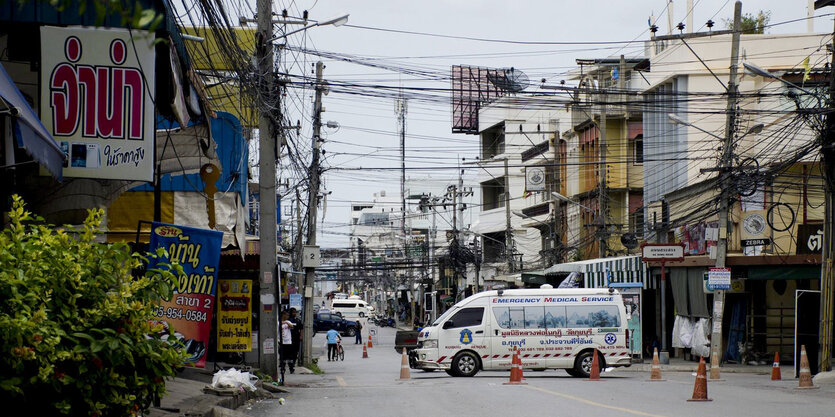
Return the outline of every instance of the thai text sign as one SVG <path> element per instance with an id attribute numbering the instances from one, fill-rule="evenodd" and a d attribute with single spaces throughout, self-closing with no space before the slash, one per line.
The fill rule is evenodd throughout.
<path id="1" fill-rule="evenodd" d="M 681 244 L 644 244 L 642 247 L 642 257 L 644 261 L 657 261 L 666 260 L 683 259 L 684 255 L 684 246 Z"/>
<path id="2" fill-rule="evenodd" d="M 155 136 L 153 95 L 155 86 L 155 53 L 153 45 L 154 35 L 142 30 L 136 30 L 75 27 L 64 28 L 41 26 L 40 116 L 44 124 L 67 155 L 63 172 L 66 177 L 98 178 L 149 181 L 153 180 L 154 140 Z"/>
<path id="3" fill-rule="evenodd" d="M 731 272 L 730 268 L 725 268 L 713 267 L 708 269 L 708 283 L 710 287 L 714 290 L 729 290 L 731 287 Z"/>
<path id="4" fill-rule="evenodd" d="M 166 322 L 183 344 L 189 356 L 187 362 L 197 367 L 204 367 L 208 348 L 217 283 L 217 273 L 223 232 L 159 223 L 154 222 L 151 229 L 150 248 L 152 252 L 161 247 L 167 250 L 169 258 L 153 260 L 149 268 L 166 268 L 162 263 L 178 264 L 184 269 L 173 286 L 174 293 L 170 300 L 163 300 L 154 312 L 158 320 Z"/>
<path id="5" fill-rule="evenodd" d="M 252 280 L 240 280 L 224 279 L 219 281 L 217 328 L 217 352 L 248 352 L 252 350 Z"/>

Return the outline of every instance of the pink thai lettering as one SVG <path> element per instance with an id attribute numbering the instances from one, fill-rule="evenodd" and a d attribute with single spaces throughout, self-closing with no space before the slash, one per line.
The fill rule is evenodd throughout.
<path id="1" fill-rule="evenodd" d="M 88 66 L 77 66 L 78 80 L 84 94 L 81 102 L 85 103 L 84 114 L 84 128 L 82 132 L 83 136 L 88 137 L 96 137 L 96 106 L 97 86 L 95 68 Z"/>
<path id="2" fill-rule="evenodd" d="M 76 131 L 78 126 L 79 104 L 79 95 L 77 79 L 73 66 L 65 63 L 57 66 L 53 71 L 51 77 L 50 89 L 51 95 L 51 104 L 53 119 L 53 132 L 58 136 L 68 136 L 73 135 Z"/>
<path id="3" fill-rule="evenodd" d="M 124 95 L 122 70 L 118 68 L 101 67 L 97 67 L 98 94 L 97 107 L 97 129 L 99 136 L 107 138 L 124 138 L 123 130 L 124 116 L 123 93 Z"/>
<path id="4" fill-rule="evenodd" d="M 145 111 L 144 104 L 145 84 L 141 72 L 135 68 L 124 68 L 117 65 L 125 63 L 126 49 L 124 42 L 118 39 L 111 44 L 111 62 L 117 66 L 100 65 L 94 66 L 73 64 L 81 59 L 81 42 L 73 36 L 65 44 L 65 56 L 69 62 L 64 62 L 56 66 L 51 75 L 50 85 L 50 102 L 53 119 L 53 131 L 56 136 L 73 136 L 81 126 L 81 134 L 86 137 L 99 137 L 113 139 L 122 139 L 143 140 Z"/>

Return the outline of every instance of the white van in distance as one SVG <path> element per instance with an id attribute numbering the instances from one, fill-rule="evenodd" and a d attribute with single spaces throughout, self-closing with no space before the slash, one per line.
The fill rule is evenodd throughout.
<path id="1" fill-rule="evenodd" d="M 354 296 L 344 299 L 333 299 L 331 309 L 333 313 L 337 313 L 348 319 L 364 318 L 369 316 L 371 309 L 365 301 Z"/>
<path id="2" fill-rule="evenodd" d="M 463 299 L 418 334 L 418 349 L 412 351 L 418 368 L 430 370 L 441 369 L 454 376 L 473 376 L 480 370 L 501 370 L 510 368 L 514 346 L 518 347 L 523 368 L 532 369 L 564 368 L 571 376 L 586 377 L 590 374 L 594 348 L 598 349 L 600 369 L 631 365 L 626 311 L 620 294 L 613 289 L 555 289 L 547 284 L 538 289 L 518 289 L 482 292 Z"/>

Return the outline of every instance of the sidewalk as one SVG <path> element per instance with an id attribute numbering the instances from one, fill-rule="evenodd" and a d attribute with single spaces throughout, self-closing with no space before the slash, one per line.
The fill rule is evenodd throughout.
<path id="1" fill-rule="evenodd" d="M 772 370 L 772 365 L 750 365 L 725 363 L 720 366 L 720 372 L 735 373 L 766 374 L 770 374 Z M 689 361 L 682 358 L 670 358 L 668 365 L 660 364 L 662 372 L 696 372 L 698 367 L 699 361 Z M 635 372 L 642 372 L 651 373 L 652 359 L 644 359 L 644 363 L 633 363 L 629 368 L 616 368 L 616 371 Z M 794 366 L 789 364 L 781 367 L 785 372 L 791 373 Z M 706 367 L 710 367 L 709 360 Z"/>
<path id="2" fill-rule="evenodd" d="M 244 390 L 235 391 L 231 390 L 226 391 L 219 395 L 208 393 L 204 393 L 203 389 L 211 384 L 212 374 L 211 367 L 206 369 L 187 368 L 177 377 L 167 381 L 166 386 L 166 394 L 160 401 L 160 406 L 151 408 L 146 417 L 169 417 L 180 416 L 197 417 L 244 416 L 234 410 L 252 399 L 263 398 L 272 398 L 272 394 L 260 388 L 255 392 Z"/>

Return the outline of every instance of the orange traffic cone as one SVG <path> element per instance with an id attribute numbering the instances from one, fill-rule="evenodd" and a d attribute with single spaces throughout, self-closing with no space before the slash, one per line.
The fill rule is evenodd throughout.
<path id="1" fill-rule="evenodd" d="M 652 365 L 651 368 L 651 376 L 650 381 L 666 381 L 662 377 L 657 348 L 654 348 Z"/>
<path id="2" fill-rule="evenodd" d="M 369 357 L 368 354 L 367 350 L 367 346 L 365 343 L 363 346 L 363 354 L 362 358 L 365 359 Z"/>
<path id="3" fill-rule="evenodd" d="M 805 345 L 801 345 L 801 355 L 799 373 L 799 386 L 795 389 L 816 389 L 820 387 L 814 387 L 811 375 L 810 367 L 807 356 L 806 352 Z"/>
<path id="4" fill-rule="evenodd" d="M 781 380 L 781 373 L 780 364 L 779 353 L 775 351 L 775 355 L 772 369 L 771 378 L 772 381 L 777 381 Z"/>
<path id="5" fill-rule="evenodd" d="M 523 370 L 521 350 L 517 347 L 516 348 L 516 360 L 519 377 L 520 380 L 524 380 L 526 379 L 524 376 Z"/>
<path id="6" fill-rule="evenodd" d="M 410 379 L 410 368 L 407 355 L 405 347 L 402 350 L 401 363 L 400 376 L 399 380 L 406 380 Z"/>
<path id="7" fill-rule="evenodd" d="M 373 348 L 372 336 L 369 332 L 368 339 L 368 348 Z"/>
<path id="8" fill-rule="evenodd" d="M 709 373 L 710 377 L 709 376 L 710 381 L 715 382 L 724 381 L 720 375 L 720 365 L 718 356 L 718 352 L 714 351 L 711 355 L 711 368 Z"/>
<path id="9" fill-rule="evenodd" d="M 706 367 L 703 357 L 700 357 L 700 361 L 695 382 L 693 391 L 692 398 L 687 400 L 692 402 L 701 401 L 711 401 L 713 400 L 707 397 L 707 390 Z"/>
<path id="10" fill-rule="evenodd" d="M 510 376 L 510 380 L 503 385 L 527 385 L 527 383 L 521 381 L 521 374 L 519 365 L 517 364 L 518 358 L 518 354 L 514 349 L 511 363 Z"/>
<path id="11" fill-rule="evenodd" d="M 592 363 L 589 377 L 589 381 L 600 381 L 600 372 L 598 356 L 598 352 L 596 348 L 594 348 Z"/>

